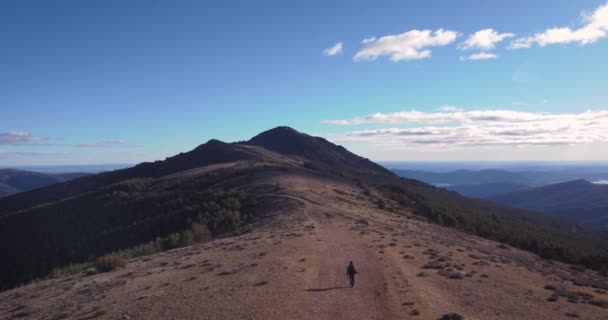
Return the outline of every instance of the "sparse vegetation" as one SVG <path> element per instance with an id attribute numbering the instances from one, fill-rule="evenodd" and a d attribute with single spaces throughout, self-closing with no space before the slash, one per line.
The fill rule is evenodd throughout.
<path id="1" fill-rule="evenodd" d="M 463 316 L 457 313 L 448 313 L 450 314 L 445 314 L 440 318 L 437 320 L 463 320 L 464 318 Z"/>
<path id="2" fill-rule="evenodd" d="M 255 283 L 254 282 L 254 286 L 263 286 L 269 283 L 265 280 L 260 280 L 262 281 L 259 281 Z"/>
<path id="3" fill-rule="evenodd" d="M 385 184 L 378 185 L 378 189 L 388 198 L 407 208 L 414 208 L 416 214 L 424 217 L 435 223 L 450 227 L 526 250 L 533 252 L 546 259 L 553 259 L 576 264 L 573 270 L 582 271 L 586 268 L 592 268 L 601 272 L 608 269 L 608 248 L 602 244 L 607 240 L 605 235 L 591 230 L 584 233 L 571 233 L 561 226 L 559 222 L 540 215 L 529 214 L 521 210 L 503 207 L 479 200 L 468 199 L 451 192 L 430 186 L 414 180 L 401 179 L 401 183 Z"/>
<path id="4" fill-rule="evenodd" d="M 604 299 L 590 299 L 588 303 L 592 305 L 593 305 L 606 309 L 608 308 L 608 300 Z"/>
<path id="5" fill-rule="evenodd" d="M 548 284 L 544 286 L 544 289 L 554 291 L 557 289 L 555 286 Z"/>
<path id="6" fill-rule="evenodd" d="M 580 272 L 584 272 L 586 269 L 587 268 L 583 265 L 571 265 L 570 268 L 572 270 Z"/>
<path id="7" fill-rule="evenodd" d="M 95 267 L 98 271 L 102 272 L 106 272 L 111 271 L 118 268 L 122 268 L 126 266 L 127 260 L 122 256 L 118 254 L 107 254 L 96 259 L 95 263 Z"/>

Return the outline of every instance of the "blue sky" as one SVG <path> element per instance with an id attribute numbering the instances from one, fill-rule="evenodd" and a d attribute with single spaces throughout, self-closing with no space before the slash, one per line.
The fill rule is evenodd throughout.
<path id="1" fill-rule="evenodd" d="M 188 150 L 214 137 L 226 141 L 245 140 L 264 130 L 283 124 L 329 139 L 374 160 L 608 160 L 608 81 L 608 19 L 604 13 L 607 1 L 512 1 L 499 3 L 484 1 L 266 1 L 255 3 L 248 1 L 51 1 L 0 1 L 0 165 L 127 163 L 155 160 Z M 488 59 L 465 60 L 474 55 Z"/>

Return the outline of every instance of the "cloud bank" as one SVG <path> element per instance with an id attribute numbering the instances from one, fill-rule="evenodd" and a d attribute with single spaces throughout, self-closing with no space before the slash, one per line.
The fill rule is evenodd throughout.
<path id="1" fill-rule="evenodd" d="M 338 125 L 373 124 L 409 124 L 409 128 L 399 128 L 395 127 L 352 131 L 331 140 L 338 141 L 365 141 L 410 147 L 428 148 L 502 147 L 506 146 L 559 145 L 568 145 L 608 141 L 608 111 L 588 111 L 580 113 L 562 114 L 535 113 L 507 110 L 475 110 L 473 111 L 433 112 L 408 111 L 386 114 L 378 113 L 348 120 L 330 120 L 323 123 Z"/>
<path id="2" fill-rule="evenodd" d="M 23 131 L 8 131 L 10 132 L 0 133 L 0 145 L 5 145 L 18 146 L 25 145 L 38 142 L 42 140 L 41 138 L 35 137 L 29 132 Z"/>
<path id="3" fill-rule="evenodd" d="M 572 29 L 569 27 L 554 27 L 527 37 L 518 38 L 512 41 L 509 48 L 514 49 L 531 48 L 534 44 L 543 47 L 554 44 L 562 44 L 577 43 L 582 46 L 590 44 L 608 36 L 608 3 L 597 8 L 592 14 L 582 14 L 582 19 L 583 25 L 577 29 Z"/>
<path id="4" fill-rule="evenodd" d="M 445 46 L 454 42 L 458 36 L 458 33 L 454 31 L 439 29 L 435 31 L 429 30 L 415 30 L 415 29 L 396 35 L 389 35 L 378 38 L 368 38 L 361 41 L 364 47 L 352 58 L 356 61 L 367 60 L 375 60 L 379 57 L 384 56 L 388 56 L 390 60 L 397 62 L 398 61 L 429 58 L 431 55 L 431 50 L 427 47 L 440 46 Z"/>
<path id="5" fill-rule="evenodd" d="M 52 143 L 45 138 L 36 137 L 27 131 L 9 131 L 4 133 L 0 133 L 0 145 L 9 146 L 46 146 L 69 147 L 81 147 L 85 148 L 94 147 L 138 147 L 139 145 L 131 143 L 125 140 L 118 140 L 102 141 L 91 143 L 70 144 Z"/>

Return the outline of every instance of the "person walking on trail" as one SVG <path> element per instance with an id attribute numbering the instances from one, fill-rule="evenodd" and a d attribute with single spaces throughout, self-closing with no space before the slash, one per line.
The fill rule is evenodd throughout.
<path id="1" fill-rule="evenodd" d="M 355 281 L 355 275 L 358 273 L 355 268 L 352 261 L 351 260 L 347 268 L 346 272 L 349 277 L 350 283 L 350 287 L 354 287 Z"/>

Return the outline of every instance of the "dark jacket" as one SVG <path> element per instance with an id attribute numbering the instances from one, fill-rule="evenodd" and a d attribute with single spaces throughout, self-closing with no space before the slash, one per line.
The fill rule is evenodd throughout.
<path id="1" fill-rule="evenodd" d="M 357 272 L 355 268 L 354 269 L 354 264 L 353 266 L 352 264 L 348 266 L 346 271 L 348 275 L 352 277 L 356 274 L 357 274 Z"/>

